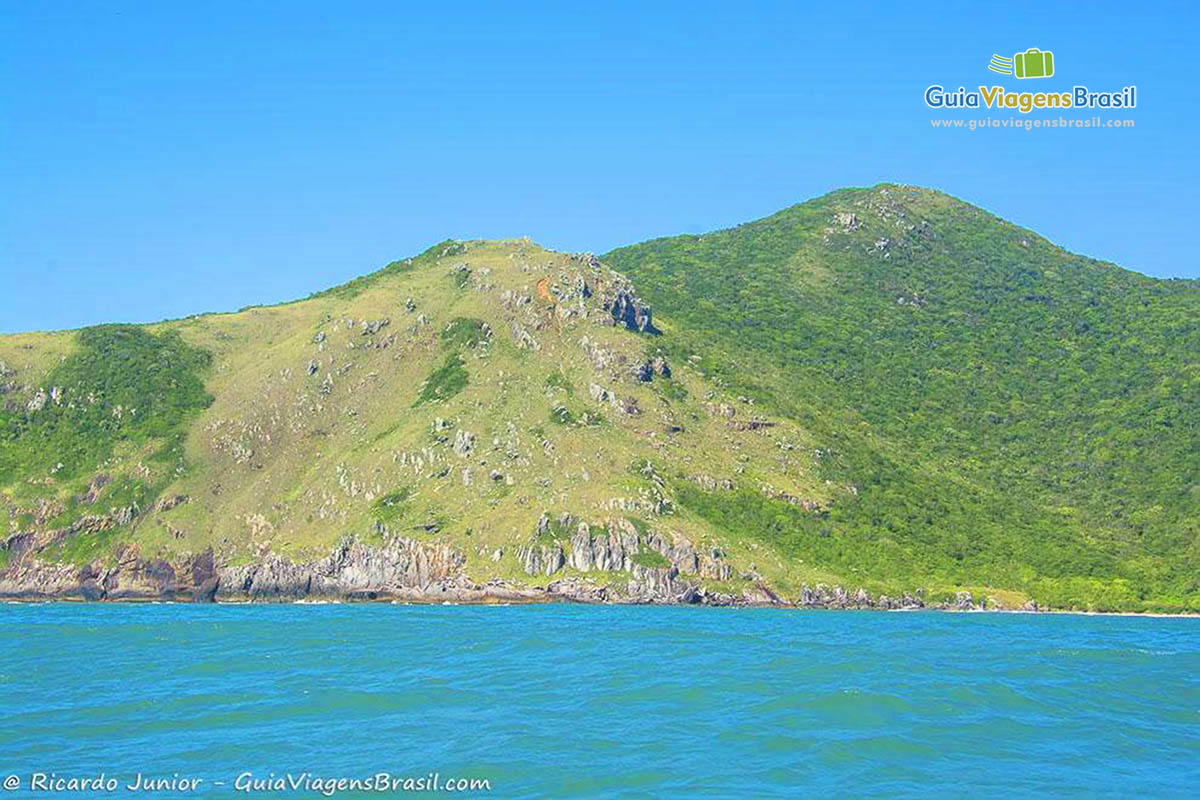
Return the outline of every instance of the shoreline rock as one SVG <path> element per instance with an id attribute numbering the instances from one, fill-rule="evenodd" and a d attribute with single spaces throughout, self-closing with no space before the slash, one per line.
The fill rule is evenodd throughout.
<path id="1" fill-rule="evenodd" d="M 700 580 L 714 574 L 730 577 L 730 566 L 721 559 L 697 553 L 690 543 L 651 536 L 645 544 L 668 560 L 668 566 L 646 566 L 631 559 L 637 548 L 637 532 L 616 529 L 596 536 L 582 524 L 573 538 L 582 546 L 568 557 L 560 543 L 522 548 L 528 573 L 550 575 L 567 566 L 593 572 L 609 582 L 567 575 L 542 586 L 514 585 L 496 578 L 481 584 L 466 576 L 466 556 L 448 545 L 394 537 L 375 547 L 355 538 L 344 539 L 324 558 L 296 562 L 274 554 L 249 565 L 219 565 L 211 549 L 173 562 L 141 556 L 135 544 L 119 550 L 115 564 L 105 566 L 96 561 L 82 567 L 44 562 L 26 553 L 0 574 L 0 601 L 173 602 L 278 603 L 387 601 L 420 604 L 446 603 L 473 604 L 562 602 L 611 605 L 692 605 L 839 610 L 1021 611 L 1028 614 L 1049 611 L 1029 602 L 1020 609 L 1007 609 L 989 599 L 976 602 L 969 593 L 959 593 L 952 602 L 925 602 L 920 592 L 895 598 L 823 584 L 803 585 L 796 599 L 786 599 L 761 580 L 753 581 L 738 594 L 710 591 Z"/>
<path id="2" fill-rule="evenodd" d="M 345 537 L 325 557 L 296 561 L 272 553 L 251 564 L 222 564 L 211 549 L 171 561 L 142 555 L 135 542 L 117 549 L 113 563 L 97 561 L 81 566 L 43 561 L 37 556 L 42 548 L 32 533 L 11 537 L 5 545 L 12 560 L 0 574 L 0 601 L 84 601 L 279 602 L 386 601 L 421 603 L 499 603 L 572 602 L 576 603 L 741 606 L 842 610 L 1046 611 L 1030 600 L 1020 609 L 1008 609 L 991 597 L 978 600 L 969 592 L 958 592 L 950 601 L 928 602 L 921 590 L 896 597 L 870 595 L 864 588 L 803 584 L 794 598 L 783 597 L 750 568 L 740 592 L 712 591 L 704 581 L 726 582 L 737 574 L 719 547 L 702 552 L 680 535 L 640 530 L 628 519 L 616 517 L 592 525 L 563 512 L 553 523 L 549 513 L 543 513 L 529 542 L 515 551 L 524 574 L 551 579 L 545 586 L 532 586 L 495 579 L 480 584 L 467 574 L 467 555 L 447 544 L 386 535 L 383 543 L 369 544 L 356 537 Z M 109 520 L 96 517 L 84 525 L 104 529 Z M 188 502 L 182 495 L 161 502 L 172 506 Z"/>

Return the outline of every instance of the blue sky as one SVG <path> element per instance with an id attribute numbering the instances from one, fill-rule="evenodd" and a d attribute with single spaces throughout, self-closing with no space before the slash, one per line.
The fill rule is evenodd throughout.
<path id="1" fill-rule="evenodd" d="M 892 181 L 932 186 L 973 202 L 1072 249 L 1156 276 L 1200 277 L 1195 232 L 1200 11 L 1188 4 L 781 3 L 261 3 L 0 2 L 0 331 L 72 327 L 104 321 L 145 321 L 301 297 L 448 238 L 528 236 L 553 249 L 598 251 L 656 236 L 710 230 L 750 220 L 838 187 Z M 1032 90 L 1085 84 L 1097 90 L 1139 86 L 1134 130 L 935 130 L 921 97 L 930 83 Z M 1030 46 L 1054 51 L 1058 75 L 1044 81 L 1016 81 L 986 71 L 991 54 L 1013 54 Z"/>

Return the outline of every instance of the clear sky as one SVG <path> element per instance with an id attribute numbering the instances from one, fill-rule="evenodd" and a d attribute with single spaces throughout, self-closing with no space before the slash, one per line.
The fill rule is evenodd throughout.
<path id="1" fill-rule="evenodd" d="M 1074 250 L 1157 276 L 1200 277 L 1196 223 L 1200 14 L 1195 3 L 1093 3 L 650 3 L 156 2 L 0 1 L 0 331 L 61 328 L 106 321 L 146 321 L 304 296 L 449 238 L 530 236 L 550 248 L 599 251 L 657 236 L 710 230 L 754 219 L 835 188 L 891 181 L 933 186 L 982 206 Z M 1138 86 L 1138 105 L 1134 130 L 934 130 L 933 117 L 984 117 L 987 112 L 938 114 L 925 106 L 922 93 L 932 83 L 1028 90 Z M 1056 77 L 1021 81 L 987 72 L 991 54 L 1010 55 L 1033 46 L 1055 52 Z"/>

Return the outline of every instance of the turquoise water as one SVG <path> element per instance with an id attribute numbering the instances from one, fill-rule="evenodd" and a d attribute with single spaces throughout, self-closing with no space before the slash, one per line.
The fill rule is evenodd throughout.
<path id="1" fill-rule="evenodd" d="M 628 607 L 416 607 L 381 605 L 238 606 L 0 605 L 0 776 L 18 775 L 24 797 L 33 771 L 66 777 L 177 775 L 205 780 L 192 796 L 234 796 L 237 775 L 397 776 L 488 779 L 493 797 L 794 797 L 812 794 L 962 796 L 1200 796 L 1200 620 L 980 614 L 923 614 Z M 301 791 L 253 796 L 320 796 Z M 348 791 L 336 796 L 387 796 Z"/>

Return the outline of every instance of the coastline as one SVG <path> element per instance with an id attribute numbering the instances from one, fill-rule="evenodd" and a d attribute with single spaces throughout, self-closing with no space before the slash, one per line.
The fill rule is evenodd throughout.
<path id="1" fill-rule="evenodd" d="M 758 575 L 747 575 L 744 584 L 705 583 L 712 576 L 690 547 L 655 541 L 667 566 L 645 567 L 618 551 L 605 553 L 604 566 L 563 573 L 564 559 L 542 558 L 540 552 L 530 548 L 525 572 L 533 577 L 561 575 L 541 586 L 495 578 L 480 583 L 467 575 L 467 556 L 451 546 L 395 536 L 379 546 L 347 538 L 323 558 L 298 562 L 273 554 L 251 564 L 223 564 L 210 550 L 173 561 L 141 556 L 135 544 L 122 550 L 113 564 L 94 562 L 81 566 L 43 561 L 27 551 L 0 573 L 0 602 L 300 604 L 386 603 L 412 605 L 532 605 L 554 603 L 597 605 L 665 605 L 812 610 L 934 611 L 960 613 L 1069 614 L 1104 616 L 1200 617 L 1200 611 L 1104 611 L 1043 607 L 1031 600 L 1016 608 L 988 596 L 977 598 L 968 591 L 931 598 L 921 589 L 894 597 L 836 585 L 802 585 L 796 593 L 781 594 Z"/>
<path id="2" fill-rule="evenodd" d="M 948 604 L 931 604 L 916 608 L 885 608 L 860 606 L 805 605 L 787 601 L 771 603 L 746 601 L 723 604 L 621 599 L 594 601 L 577 599 L 535 590 L 523 590 L 519 596 L 488 594 L 476 597 L 459 597 L 447 600 L 444 595 L 408 596 L 347 597 L 279 599 L 232 598 L 207 601 L 177 596 L 165 597 L 140 596 L 95 600 L 73 595 L 55 596 L 0 596 L 0 605 L 40 605 L 63 604 L 98 605 L 189 605 L 203 604 L 227 606 L 295 606 L 358 605 L 499 607 L 556 605 L 694 607 L 735 610 L 744 609 L 772 609 L 780 611 L 813 612 L 831 611 L 872 612 L 895 614 L 916 613 L 933 613 L 963 615 L 997 615 L 1116 617 L 1178 619 L 1200 619 L 1200 612 L 1089 611 L 1076 609 L 1046 608 L 1032 610 L 995 607 L 984 609 L 961 609 Z"/>

